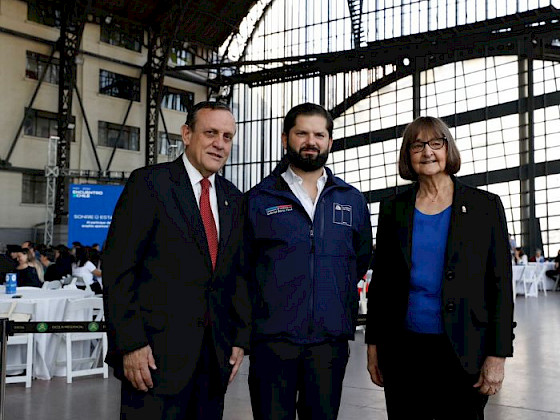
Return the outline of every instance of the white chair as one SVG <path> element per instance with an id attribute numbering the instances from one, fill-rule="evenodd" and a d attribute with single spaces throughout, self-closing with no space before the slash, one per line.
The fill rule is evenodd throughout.
<path id="1" fill-rule="evenodd" d="M 91 287 L 87 284 L 85 282 L 81 276 L 72 276 L 70 283 L 66 286 L 69 289 L 74 289 L 83 288 L 87 291 L 91 291 Z"/>
<path id="2" fill-rule="evenodd" d="M 8 337 L 7 344 L 8 353 L 11 346 L 14 351 L 16 346 L 26 346 L 26 354 L 25 363 L 15 363 L 11 364 L 7 363 L 6 367 L 6 371 L 25 370 L 25 375 L 6 376 L 6 383 L 19 383 L 24 382 L 26 388 L 30 388 L 32 383 L 33 358 L 34 348 L 33 334 L 27 333 L 25 334 L 17 334 Z M 20 322 L 27 322 L 31 320 L 35 312 L 35 304 L 22 302 L 0 302 L 0 313 L 3 317 L 7 316 L 10 320 Z"/>
<path id="3" fill-rule="evenodd" d="M 523 288 L 525 297 L 538 297 L 538 281 L 536 275 L 537 267 L 534 265 L 527 265 L 524 270 L 522 278 L 523 282 Z"/>
<path id="4" fill-rule="evenodd" d="M 62 288 L 62 284 L 60 280 L 55 280 L 51 281 L 45 281 L 43 284 L 42 289 L 49 290 L 53 290 L 60 289 Z"/>
<path id="5" fill-rule="evenodd" d="M 103 378 L 108 378 L 108 367 L 104 361 L 107 351 L 107 337 L 105 332 L 90 332 L 86 333 L 69 333 L 61 334 L 61 343 L 65 343 L 66 362 L 57 360 L 57 365 L 66 364 L 66 369 L 67 383 L 72 383 L 72 379 L 76 377 L 97 374 L 103 374 Z M 69 300 L 66 305 L 63 321 L 76 321 L 82 319 L 89 320 L 99 322 L 103 320 L 104 315 L 103 304 L 103 299 L 97 297 Z M 77 357 L 73 352 L 73 348 L 72 344 L 77 342 L 86 342 L 86 355 L 82 357 Z M 87 364 L 87 368 L 83 369 L 79 367 Z M 61 346 L 57 352 L 57 356 L 60 354 Z M 102 366 L 98 367 L 101 361 Z"/>
<path id="6" fill-rule="evenodd" d="M 537 289 L 542 288 L 543 291 L 545 296 L 547 296 L 546 285 L 546 265 L 542 263 L 536 263 L 534 264 L 535 268 L 535 275 L 534 273 L 536 284 L 537 282 Z"/>

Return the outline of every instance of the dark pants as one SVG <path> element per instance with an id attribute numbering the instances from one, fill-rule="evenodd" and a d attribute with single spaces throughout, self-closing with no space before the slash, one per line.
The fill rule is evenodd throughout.
<path id="1" fill-rule="evenodd" d="M 155 419 L 177 420 L 182 419 L 195 420 L 220 420 L 223 416 L 225 390 L 222 386 L 213 344 L 211 337 L 211 331 L 208 327 L 205 332 L 200 357 L 195 371 L 188 385 L 178 395 L 166 395 L 158 394 L 152 390 L 146 392 L 138 391 L 126 380 L 122 381 L 121 396 L 121 420 L 138 420 Z"/>
<path id="2" fill-rule="evenodd" d="M 340 403 L 344 376 L 349 354 L 347 340 L 310 345 L 299 345 L 283 341 L 272 341 L 257 343 L 251 348 L 249 375 L 249 385 L 253 415 L 256 420 L 266 420 L 279 419 L 293 420 L 296 416 L 296 409 L 300 420 L 316 419 L 321 420 L 337 419 Z"/>
<path id="3" fill-rule="evenodd" d="M 399 345 L 399 350 L 392 350 L 391 354 L 381 355 L 381 367 L 384 378 L 386 402 L 389 420 L 484 420 L 483 411 L 488 399 L 472 386 L 478 379 L 478 375 L 470 375 L 464 371 L 447 337 L 443 335 L 406 333 Z"/>

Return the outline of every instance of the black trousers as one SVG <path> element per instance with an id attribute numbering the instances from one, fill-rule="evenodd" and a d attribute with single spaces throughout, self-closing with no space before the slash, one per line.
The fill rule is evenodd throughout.
<path id="1" fill-rule="evenodd" d="M 221 383 L 218 365 L 211 336 L 211 328 L 206 327 L 199 360 L 195 371 L 188 385 L 178 395 L 168 395 L 158 394 L 156 389 L 145 392 L 135 390 L 128 381 L 123 380 L 121 390 L 121 420 L 155 420 L 159 419 L 172 420 L 221 420 L 223 416 L 225 389 Z"/>
<path id="2" fill-rule="evenodd" d="M 473 386 L 478 380 L 478 375 L 470 375 L 464 371 L 446 335 L 420 334 L 405 332 L 399 341 L 399 346 L 392 347 L 391 354 L 380 355 L 382 372 L 384 377 L 385 395 L 389 420 L 483 420 L 485 406 L 489 398 L 481 394 Z"/>
<path id="3" fill-rule="evenodd" d="M 292 420 L 296 418 L 296 409 L 300 420 L 316 419 L 321 420 L 336 419 L 340 405 L 342 386 L 349 355 L 348 341 L 344 340 L 310 345 L 300 345 L 284 341 L 269 341 L 254 344 L 251 349 L 249 375 L 249 386 L 254 420 Z"/>

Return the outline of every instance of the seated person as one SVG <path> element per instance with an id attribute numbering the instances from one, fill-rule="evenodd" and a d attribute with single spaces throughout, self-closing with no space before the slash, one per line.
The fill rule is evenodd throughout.
<path id="1" fill-rule="evenodd" d="M 15 271 L 17 276 L 17 286 L 20 287 L 26 286 L 35 287 L 42 287 L 42 284 L 39 279 L 36 269 L 29 264 L 29 261 L 31 257 L 31 253 L 29 249 L 25 248 L 21 248 L 17 255 L 18 266 L 17 266 Z"/>
<path id="2" fill-rule="evenodd" d="M 536 249 L 535 254 L 535 255 L 530 258 L 529 261 L 530 262 L 544 263 L 545 261 L 545 259 L 543 255 L 542 256 L 542 252 L 540 249 Z"/>
<path id="3" fill-rule="evenodd" d="M 514 251 L 513 261 L 514 265 L 527 265 L 528 261 L 527 254 L 526 256 L 521 247 L 516 247 Z"/>
<path id="4" fill-rule="evenodd" d="M 6 273 L 15 273 L 15 268 L 17 264 L 15 260 L 10 257 L 10 249 L 11 245 L 9 245 L 6 253 L 0 255 L 0 284 L 4 284 L 5 280 Z"/>
<path id="5" fill-rule="evenodd" d="M 50 281 L 59 280 L 63 277 L 60 276 L 55 263 L 54 262 L 54 250 L 50 247 L 43 246 L 38 249 L 40 256 L 40 261 L 44 268 L 44 281 Z"/>
<path id="6" fill-rule="evenodd" d="M 558 254 L 554 260 L 555 265 L 553 270 L 548 270 L 546 271 L 546 275 L 554 280 L 556 280 L 556 276 L 560 274 L 560 250 L 558 250 Z"/>
<path id="7" fill-rule="evenodd" d="M 74 258 L 71 254 L 69 248 L 62 244 L 61 244 L 54 247 L 55 257 L 55 263 L 57 271 L 57 276 L 61 278 L 72 274 L 72 265 L 74 262 Z"/>
<path id="8" fill-rule="evenodd" d="M 102 275 L 101 271 L 92 263 L 90 252 L 88 247 L 80 247 L 76 249 L 76 261 L 72 267 L 72 276 L 81 276 L 85 283 L 90 286 L 91 290 L 96 294 L 101 294 L 102 290 L 101 286 L 98 282 L 94 280 L 94 276 L 101 277 Z"/>

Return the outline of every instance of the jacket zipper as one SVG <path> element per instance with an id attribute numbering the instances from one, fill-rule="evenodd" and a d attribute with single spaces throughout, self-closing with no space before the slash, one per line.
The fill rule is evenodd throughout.
<path id="1" fill-rule="evenodd" d="M 311 224 L 310 229 L 310 239 L 311 243 L 310 250 L 310 259 L 309 257 L 310 265 L 310 281 L 311 279 L 310 295 L 308 313 L 309 314 L 308 319 L 308 329 L 309 335 L 312 335 L 314 327 L 314 305 L 315 283 L 314 274 L 315 244 L 314 235 L 313 224 Z"/>

